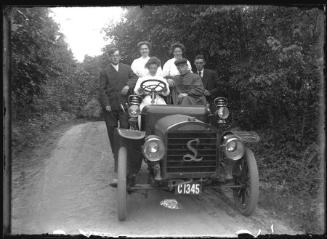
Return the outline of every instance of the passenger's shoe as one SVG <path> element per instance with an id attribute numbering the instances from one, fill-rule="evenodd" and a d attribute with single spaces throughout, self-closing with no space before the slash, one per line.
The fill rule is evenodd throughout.
<path id="1" fill-rule="evenodd" d="M 118 184 L 118 182 L 117 178 L 114 178 L 109 185 L 112 187 L 116 188 Z"/>

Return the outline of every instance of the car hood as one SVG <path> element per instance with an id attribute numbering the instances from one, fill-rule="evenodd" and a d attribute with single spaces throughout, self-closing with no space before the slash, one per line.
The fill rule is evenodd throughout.
<path id="1" fill-rule="evenodd" d="M 215 128 L 210 125 L 199 120 L 194 117 L 180 114 L 174 114 L 176 115 L 171 115 L 164 117 L 159 120 L 158 121 L 155 126 L 155 130 L 156 134 L 164 135 L 168 132 L 177 131 L 209 131 L 216 130 Z"/>

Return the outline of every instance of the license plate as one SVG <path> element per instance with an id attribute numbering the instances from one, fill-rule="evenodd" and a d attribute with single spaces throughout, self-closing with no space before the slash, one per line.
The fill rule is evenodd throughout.
<path id="1" fill-rule="evenodd" d="M 181 183 L 176 186 L 175 193 L 178 194 L 196 195 L 200 194 L 201 192 L 201 184 L 199 183 Z"/>

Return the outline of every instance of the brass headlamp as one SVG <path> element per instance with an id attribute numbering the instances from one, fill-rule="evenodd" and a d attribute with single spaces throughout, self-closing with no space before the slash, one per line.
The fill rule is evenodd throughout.
<path id="1" fill-rule="evenodd" d="M 223 123 L 227 123 L 226 122 L 225 120 L 229 117 L 229 111 L 227 107 L 227 99 L 224 97 L 217 97 L 214 101 L 214 103 L 217 109 L 215 113 L 215 114 L 218 118 L 218 122 L 219 124 Z"/>

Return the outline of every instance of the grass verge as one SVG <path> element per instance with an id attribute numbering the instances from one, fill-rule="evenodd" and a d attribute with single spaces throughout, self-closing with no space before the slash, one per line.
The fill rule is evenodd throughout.
<path id="1" fill-rule="evenodd" d="M 82 123 L 88 121 L 85 119 L 77 119 L 74 115 L 64 112 L 60 114 L 51 114 L 47 113 L 41 116 L 32 117 L 26 120 L 22 120 L 18 121 L 12 123 L 11 134 L 12 134 L 11 145 L 11 149 L 12 157 L 15 158 L 21 153 L 28 153 L 34 148 L 39 146 L 49 138 L 49 134 L 59 127 L 67 128 L 73 125 L 78 123 Z"/>

